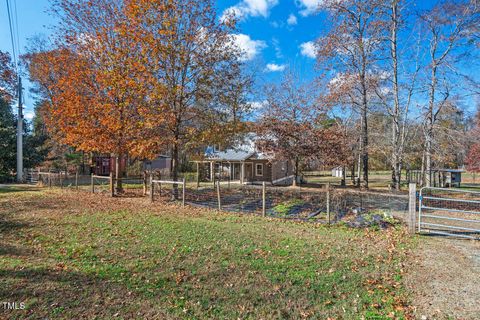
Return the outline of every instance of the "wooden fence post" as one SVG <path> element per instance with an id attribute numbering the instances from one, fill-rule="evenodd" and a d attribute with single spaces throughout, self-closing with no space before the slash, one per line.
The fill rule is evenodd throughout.
<path id="1" fill-rule="evenodd" d="M 110 174 L 110 191 L 111 197 L 114 197 L 115 195 L 115 191 L 114 184 L 115 186 L 115 181 L 113 173 L 113 171 L 111 171 Z"/>
<path id="2" fill-rule="evenodd" d="M 182 205 L 184 208 L 185 204 L 185 194 L 186 184 L 186 180 L 184 176 L 183 180 L 182 191 Z"/>
<path id="3" fill-rule="evenodd" d="M 330 183 L 327 183 L 326 201 L 326 208 L 327 214 L 328 224 L 331 224 L 331 220 L 330 205 L 330 191 L 331 193 Z"/>
<path id="4" fill-rule="evenodd" d="M 266 215 L 266 182 L 263 182 L 262 185 L 262 216 L 265 217 Z"/>
<path id="5" fill-rule="evenodd" d="M 59 180 L 61 188 L 62 190 L 63 188 L 63 182 L 62 173 L 60 170 L 59 175 Z"/>
<path id="6" fill-rule="evenodd" d="M 51 172 L 49 172 L 48 175 L 48 185 L 50 189 L 52 186 Z"/>
<path id="7" fill-rule="evenodd" d="M 91 174 L 91 192 L 93 193 L 95 192 L 94 183 L 94 176 L 95 175 Z"/>
<path id="8" fill-rule="evenodd" d="M 414 234 L 416 230 L 416 213 L 417 215 L 416 208 L 416 183 L 410 183 L 409 186 L 409 209 L 408 213 L 407 220 L 408 229 L 409 233 Z"/>
<path id="9" fill-rule="evenodd" d="M 197 169 L 196 180 L 196 185 L 197 191 L 200 185 L 200 175 L 199 166 L 199 162 L 197 162 L 196 165 Z"/>
<path id="10" fill-rule="evenodd" d="M 147 187 L 148 189 L 147 180 L 147 171 L 144 171 L 143 174 L 143 196 L 146 196 L 147 194 Z"/>
<path id="11" fill-rule="evenodd" d="M 150 187 L 150 198 L 151 202 L 154 202 L 154 182 L 153 177 L 151 174 Z"/>
<path id="12" fill-rule="evenodd" d="M 153 171 L 151 171 L 149 175 L 149 179 L 150 183 L 146 182 L 150 185 L 151 181 L 155 180 L 154 179 Z"/>
<path id="13" fill-rule="evenodd" d="M 220 186 L 220 181 L 217 181 L 217 196 L 218 206 L 218 210 L 221 211 L 221 201 Z"/>

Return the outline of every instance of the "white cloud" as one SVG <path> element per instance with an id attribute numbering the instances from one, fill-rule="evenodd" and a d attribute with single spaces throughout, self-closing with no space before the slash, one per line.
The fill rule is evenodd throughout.
<path id="1" fill-rule="evenodd" d="M 220 19 L 223 21 L 230 16 L 234 16 L 240 20 L 245 19 L 251 16 L 254 17 L 266 17 L 269 15 L 271 8 L 277 5 L 279 1 L 277 0 L 242 0 L 241 2 L 234 6 L 227 8 L 223 13 Z"/>
<path id="2" fill-rule="evenodd" d="M 24 104 L 22 104 L 23 114 L 24 119 L 29 120 L 29 121 L 33 119 L 35 115 L 36 114 L 32 111 L 27 111 L 25 110 L 30 109 Z M 18 114 L 18 102 L 12 104 L 12 108 L 17 116 Z"/>
<path id="3" fill-rule="evenodd" d="M 252 109 L 257 111 L 260 110 L 261 110 L 268 106 L 268 101 L 266 100 L 262 100 L 264 101 L 256 101 L 250 102 L 250 105 Z"/>
<path id="4" fill-rule="evenodd" d="M 312 14 L 318 11 L 320 7 L 325 1 L 326 0 L 297 0 L 297 4 L 301 9 L 300 14 L 303 16 L 307 16 Z"/>
<path id="5" fill-rule="evenodd" d="M 287 24 L 290 25 L 297 25 L 298 21 L 296 16 L 294 14 L 290 14 L 287 20 Z"/>
<path id="6" fill-rule="evenodd" d="M 242 51 L 242 61 L 248 61 L 254 59 L 262 49 L 266 48 L 267 46 L 264 41 L 258 40 L 252 40 L 249 35 L 241 34 L 234 34 L 233 37 L 234 44 Z"/>
<path id="7" fill-rule="evenodd" d="M 283 55 L 282 50 L 280 46 L 280 43 L 278 39 L 274 37 L 273 39 L 272 37 L 272 43 L 274 47 L 275 53 L 276 58 L 279 59 L 283 59 Z"/>
<path id="8" fill-rule="evenodd" d="M 315 44 L 313 41 L 309 41 L 309 42 L 302 43 L 300 46 L 301 52 L 302 55 L 309 58 L 315 59 L 316 57 L 317 49 Z"/>
<path id="9" fill-rule="evenodd" d="M 349 74 L 345 73 L 338 73 L 330 80 L 329 84 L 334 87 L 340 87 L 342 86 L 351 84 L 355 82 L 356 80 L 356 75 Z"/>
<path id="10" fill-rule="evenodd" d="M 24 114 L 24 118 L 30 121 L 34 118 L 35 114 L 34 112 L 27 112 Z"/>
<path id="11" fill-rule="evenodd" d="M 286 66 L 287 65 L 280 65 L 272 63 L 270 63 L 266 65 L 266 71 L 271 72 L 280 72 L 285 70 Z"/>

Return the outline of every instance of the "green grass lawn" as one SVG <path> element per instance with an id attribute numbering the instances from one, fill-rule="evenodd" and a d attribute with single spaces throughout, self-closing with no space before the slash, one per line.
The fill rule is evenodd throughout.
<path id="1" fill-rule="evenodd" d="M 149 203 L 147 199 L 112 199 L 98 195 L 55 190 L 38 192 L 0 193 L 0 301 L 26 302 L 26 310 L 0 311 L 0 315 L 12 319 L 28 318 L 75 319 L 83 318 L 156 319 L 303 319 L 373 319 L 404 318 L 409 298 L 402 285 L 405 259 L 412 243 L 400 228 L 384 231 L 349 229 L 345 227 L 330 227 L 268 219 L 260 217 L 225 214 L 211 211 Z"/>

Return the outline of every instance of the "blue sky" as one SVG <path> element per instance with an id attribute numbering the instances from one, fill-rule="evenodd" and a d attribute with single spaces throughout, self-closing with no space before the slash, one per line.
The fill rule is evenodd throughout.
<path id="1" fill-rule="evenodd" d="M 326 27 L 326 20 L 324 14 L 313 14 L 314 9 L 321 0 L 217 0 L 219 18 L 227 10 L 233 10 L 242 17 L 239 27 L 238 41 L 247 52 L 245 59 L 259 71 L 258 87 L 264 83 L 277 80 L 281 77 L 282 71 L 289 66 L 294 66 L 296 71 L 305 79 L 312 79 L 315 75 L 314 66 L 315 62 L 308 42 L 315 40 Z M 37 34 L 49 35 L 55 22 L 47 12 L 49 5 L 49 0 L 9 0 L 13 7 L 16 1 L 18 17 L 19 44 L 22 51 L 27 44 L 27 39 Z M 0 5 L 0 50 L 11 52 L 11 47 L 6 2 L 2 1 Z M 26 112 L 27 116 L 32 116 L 33 99 L 28 93 L 28 82 L 25 83 Z M 420 8 L 432 5 L 436 1 L 430 0 L 428 1 L 418 1 Z"/>

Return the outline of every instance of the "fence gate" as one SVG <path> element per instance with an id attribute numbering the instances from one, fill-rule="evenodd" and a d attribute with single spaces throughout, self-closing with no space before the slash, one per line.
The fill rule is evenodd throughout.
<path id="1" fill-rule="evenodd" d="M 420 190 L 419 199 L 419 208 L 418 231 L 422 233 L 428 233 L 449 236 L 480 240 L 480 191 L 473 191 L 458 189 L 450 189 L 429 187 L 425 187 Z"/>
<path id="2" fill-rule="evenodd" d="M 39 180 L 39 176 L 38 171 L 31 169 L 26 169 L 24 178 L 27 184 L 28 184 L 36 185 L 37 184 Z"/>

